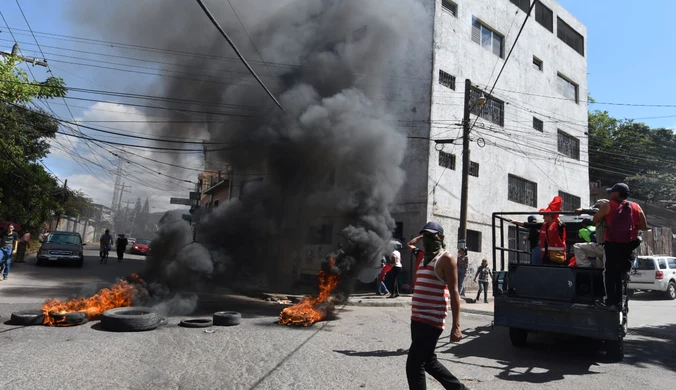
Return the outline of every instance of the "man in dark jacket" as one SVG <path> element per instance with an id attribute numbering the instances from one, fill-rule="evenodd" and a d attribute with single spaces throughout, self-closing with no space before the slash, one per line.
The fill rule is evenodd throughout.
<path id="1" fill-rule="evenodd" d="M 116 242 L 116 247 L 118 259 L 118 261 L 122 261 L 126 247 L 128 244 L 128 240 L 126 239 L 124 234 L 120 234 Z"/>

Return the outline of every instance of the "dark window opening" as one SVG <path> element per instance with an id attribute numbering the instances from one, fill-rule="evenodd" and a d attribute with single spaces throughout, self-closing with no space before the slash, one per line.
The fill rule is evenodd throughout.
<path id="1" fill-rule="evenodd" d="M 543 132 L 544 126 L 544 125 L 543 121 L 535 117 L 533 117 L 533 128 L 538 131 Z"/>
<path id="2" fill-rule="evenodd" d="M 537 183 L 529 181 L 525 179 L 510 174 L 508 177 L 508 200 L 532 207 L 537 207 Z"/>
<path id="3" fill-rule="evenodd" d="M 441 151 L 439 153 L 439 166 L 441 166 L 448 169 L 455 170 L 456 168 L 456 156 L 453 154 L 448 153 Z"/>
<path id="4" fill-rule="evenodd" d="M 392 235 L 394 239 L 403 240 L 404 237 L 403 232 L 403 222 L 396 222 L 396 225 Z"/>
<path id="5" fill-rule="evenodd" d="M 584 37 L 567 24 L 561 18 L 557 17 L 557 35 L 559 39 L 560 39 L 576 51 L 581 55 L 584 56 Z"/>
<path id="6" fill-rule="evenodd" d="M 455 76 L 453 76 L 441 70 L 439 70 L 439 83 L 442 85 L 454 90 L 456 89 L 456 80 Z"/>
<path id="7" fill-rule="evenodd" d="M 546 28 L 551 32 L 553 32 L 553 14 L 552 10 L 545 6 L 539 1 L 535 6 L 535 18 L 537 22 Z"/>
<path id="8" fill-rule="evenodd" d="M 473 114 L 500 126 L 504 126 L 504 102 L 489 95 L 484 93 L 484 97 L 486 98 L 486 103 L 482 106 L 480 106 L 476 103 L 480 97 L 482 93 L 479 89 L 472 87 L 470 94 L 470 104 L 472 114 Z"/>
<path id="9" fill-rule="evenodd" d="M 558 192 L 559 196 L 563 199 L 562 210 L 565 211 L 573 211 L 581 207 L 581 198 L 577 196 L 561 191 Z"/>
<path id="10" fill-rule="evenodd" d="M 579 103 L 579 89 L 578 85 L 564 76 L 558 73 L 557 82 L 557 88 L 562 95 L 568 99 Z"/>
<path id="11" fill-rule="evenodd" d="M 520 9 L 526 13 L 528 13 L 530 9 L 530 0 L 510 0 L 510 2 L 514 4 Z"/>
<path id="12" fill-rule="evenodd" d="M 468 251 L 477 252 L 482 252 L 481 232 L 472 230 L 467 230 L 466 245 Z"/>
<path id="13" fill-rule="evenodd" d="M 560 130 L 558 130 L 558 151 L 568 157 L 573 159 L 580 160 L 580 144 L 579 139 L 575 138 Z"/>
<path id="14" fill-rule="evenodd" d="M 469 170 L 469 174 L 470 176 L 479 177 L 479 163 L 474 162 L 470 162 Z"/>
<path id="15" fill-rule="evenodd" d="M 443 9 L 451 13 L 452 15 L 457 17 L 457 4 L 449 0 L 442 0 L 442 5 Z"/>
<path id="16" fill-rule="evenodd" d="M 475 17 L 473 17 L 472 26 L 472 40 L 502 59 L 504 50 L 503 51 L 504 36 L 488 27 L 482 23 Z"/>

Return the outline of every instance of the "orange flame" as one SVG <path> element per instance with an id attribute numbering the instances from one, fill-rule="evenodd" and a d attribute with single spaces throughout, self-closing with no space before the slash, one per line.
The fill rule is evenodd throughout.
<path id="1" fill-rule="evenodd" d="M 298 304 L 285 308 L 280 314 L 279 324 L 293 326 L 309 326 L 324 319 L 331 308 L 327 301 L 331 293 L 338 286 L 338 275 L 331 274 L 321 269 L 317 275 L 319 283 L 319 295 L 316 297 L 304 297 Z M 333 258 L 329 258 L 329 263 L 332 269 L 335 262 Z"/>
<path id="2" fill-rule="evenodd" d="M 133 298 L 139 291 L 136 285 L 123 280 L 108 288 L 101 289 L 98 293 L 89 298 L 75 298 L 64 302 L 57 300 L 47 299 L 41 308 L 45 316 L 44 325 L 57 326 L 57 322 L 48 314 L 51 313 L 85 312 L 90 320 L 98 319 L 104 311 L 114 308 L 131 306 Z M 141 283 L 142 281 L 138 275 L 132 274 L 130 278 L 134 283 Z M 65 322 L 63 320 L 58 322 Z"/>

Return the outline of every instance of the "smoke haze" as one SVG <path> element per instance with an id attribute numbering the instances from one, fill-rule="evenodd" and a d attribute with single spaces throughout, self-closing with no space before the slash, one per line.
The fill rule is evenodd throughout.
<path id="1" fill-rule="evenodd" d="M 337 244 L 336 232 L 343 238 L 347 260 L 337 264 L 346 275 L 355 275 L 361 267 L 378 260 L 380 252 L 387 250 L 395 224 L 390 211 L 406 178 L 401 167 L 406 150 L 406 133 L 398 126 L 404 110 L 414 109 L 410 78 L 430 76 L 419 71 L 430 67 L 431 57 L 417 54 L 418 48 L 432 46 L 431 6 L 420 0 L 371 0 L 338 0 L 232 1 L 240 22 L 227 1 L 210 1 L 206 4 L 284 107 L 285 113 L 278 109 L 242 65 L 194 1 L 166 0 L 159 1 L 73 2 L 71 13 L 89 34 L 95 33 L 102 39 L 158 48 L 164 51 L 137 51 L 135 56 L 171 63 L 192 76 L 154 78 L 143 93 L 173 99 L 162 104 L 171 108 L 211 112 L 203 115 L 174 111 L 163 112 L 173 120 L 209 120 L 210 142 L 224 142 L 225 146 L 211 145 L 208 158 L 229 163 L 234 177 L 233 200 L 201 216 L 197 243 L 193 243 L 190 226 L 176 214 L 166 214 L 154 247 L 147 275 L 170 287 L 203 285 L 204 281 L 224 283 L 263 278 L 272 286 L 288 283 L 294 259 L 318 218 L 330 217 L 334 222 L 333 248 Z M 165 125 L 160 132 L 167 136 L 193 136 L 204 131 L 204 125 L 174 124 Z M 248 118 L 227 116 L 222 113 L 245 114 Z M 262 181 L 239 184 L 260 177 Z M 185 53 L 209 53 L 196 57 Z"/>

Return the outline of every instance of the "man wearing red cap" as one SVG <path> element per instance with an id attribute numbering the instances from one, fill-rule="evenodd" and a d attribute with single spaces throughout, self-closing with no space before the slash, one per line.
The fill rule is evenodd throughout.
<path id="1" fill-rule="evenodd" d="M 416 272 L 414 286 L 414 294 L 412 300 L 411 335 L 412 341 L 409 351 L 406 366 L 407 379 L 410 389 L 422 390 L 426 388 L 425 371 L 439 381 L 444 388 L 462 390 L 467 388 L 438 361 L 435 352 L 438 339 L 444 329 L 448 310 L 449 297 L 453 319 L 450 340 L 456 342 L 462 339 L 459 322 L 460 314 L 460 298 L 458 290 L 458 272 L 456 260 L 450 252 L 445 249 L 443 227 L 435 222 L 428 222 L 420 232 L 420 235 L 409 242 L 409 248 L 422 240 L 425 252 L 424 257 Z"/>

